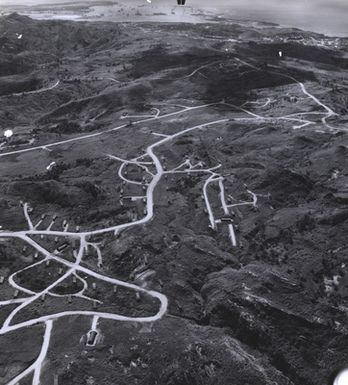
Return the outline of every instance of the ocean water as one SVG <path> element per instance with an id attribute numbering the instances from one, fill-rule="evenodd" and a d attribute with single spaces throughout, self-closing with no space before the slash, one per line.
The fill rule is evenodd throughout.
<path id="1" fill-rule="evenodd" d="M 249 19 L 259 21 L 273 22 L 285 26 L 294 27 L 310 31 L 321 33 L 332 36 L 348 37 L 348 0 L 347 1 L 347 7 L 335 7 L 328 4 L 319 4 L 316 6 L 312 4 L 306 7 L 295 5 L 291 6 L 290 4 L 277 7 L 262 7 L 258 6 L 250 7 L 237 6 L 233 7 L 225 7 L 226 11 L 234 17 L 244 19 Z"/>
<path id="2" fill-rule="evenodd" d="M 310 31 L 322 33 L 332 36 L 348 37 L 348 0 L 225 0 L 187 0 L 185 7 L 175 7 L 177 0 L 152 0 L 152 4 L 148 4 L 145 0 L 118 0 L 118 4 L 125 8 L 134 9 L 134 6 L 141 6 L 142 17 L 130 12 L 125 21 L 140 21 L 195 22 L 203 21 L 196 16 L 191 16 L 199 10 L 210 14 L 217 13 L 236 19 L 272 22 L 284 26 L 295 27 Z M 0 10 L 14 9 L 19 5 L 30 7 L 45 4 L 57 4 L 68 3 L 76 5 L 88 4 L 93 5 L 102 4 L 104 0 L 0 0 Z M 95 18 L 119 21 L 121 16 L 116 10 L 117 6 L 99 6 L 91 8 L 91 12 Z M 72 14 L 63 9 L 59 10 L 55 7 L 54 18 L 77 19 L 80 15 L 76 13 Z M 33 16 L 41 18 L 46 17 L 51 18 L 49 13 L 40 15 L 31 10 Z M 154 13 L 165 13 L 166 15 L 150 15 Z"/>

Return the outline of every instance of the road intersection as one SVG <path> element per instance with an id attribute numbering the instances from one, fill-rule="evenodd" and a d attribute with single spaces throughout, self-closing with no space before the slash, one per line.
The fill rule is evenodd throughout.
<path id="1" fill-rule="evenodd" d="M 220 172 L 222 164 L 204 169 L 203 163 L 192 164 L 190 159 L 186 159 L 182 164 L 167 171 L 156 152 L 161 147 L 174 142 L 179 138 L 193 132 L 205 129 L 227 126 L 231 119 L 223 118 L 185 128 L 171 135 L 159 134 L 159 140 L 149 145 L 142 154 L 133 159 L 124 159 L 112 154 L 107 154 L 109 158 L 120 164 L 118 171 L 119 177 L 127 184 L 144 185 L 142 181 L 135 181 L 127 178 L 124 172 L 126 166 L 130 164 L 139 167 L 149 181 L 145 183 L 144 201 L 146 205 L 145 215 L 140 219 L 103 228 L 80 231 L 69 231 L 67 226 L 62 230 L 53 230 L 54 219 L 46 229 L 40 229 L 41 221 L 34 225 L 30 215 L 30 207 L 28 203 L 23 203 L 23 212 L 28 226 L 28 230 L 14 231 L 0 231 L 0 239 L 13 239 L 20 240 L 35 250 L 42 259 L 8 276 L 8 284 L 20 292 L 27 295 L 26 297 L 0 301 L 0 307 L 14 304 L 18 305 L 7 317 L 0 328 L 0 336 L 24 328 L 39 324 L 44 325 L 44 334 L 40 353 L 34 363 L 10 381 L 7 385 L 15 385 L 28 375 L 33 374 L 32 385 L 39 385 L 41 370 L 49 348 L 50 340 L 55 321 L 63 317 L 76 316 L 92 317 L 92 330 L 101 319 L 129 322 L 150 323 L 160 320 L 167 313 L 168 303 L 167 296 L 159 292 L 105 275 L 82 265 L 85 256 L 90 246 L 97 252 L 98 266 L 102 265 L 102 253 L 98 244 L 88 241 L 93 235 L 118 234 L 126 229 L 147 224 L 154 219 L 155 211 L 154 192 L 165 175 L 183 174 L 190 175 L 207 175 L 202 191 L 211 229 L 217 231 L 217 221 L 210 201 L 209 186 L 214 183 L 218 184 L 221 209 L 227 218 L 232 216 L 234 207 L 246 205 L 257 207 L 258 195 L 246 187 L 246 191 L 252 197 L 251 201 L 233 203 L 229 204 L 226 195 L 225 178 Z M 79 297 L 88 301 L 97 301 L 84 294 L 88 288 L 88 282 L 80 276 L 83 274 L 113 285 L 127 288 L 155 299 L 158 303 L 158 311 L 150 316 L 132 317 L 106 312 L 100 312 L 95 309 L 89 310 L 64 311 L 42 316 L 34 317 L 26 321 L 15 322 L 16 316 L 24 309 L 44 296 L 63 297 L 72 296 Z M 223 101 L 195 106 L 180 106 L 178 111 L 162 114 L 158 108 L 152 110 L 155 114 L 148 115 L 131 123 L 135 125 L 162 120 L 193 111 L 197 111 L 212 107 L 220 106 L 229 107 L 233 110 L 244 113 L 245 117 L 236 117 L 231 120 L 252 123 L 283 121 L 289 121 L 297 124 L 292 128 L 297 129 L 319 123 L 308 119 L 310 116 L 319 117 L 323 126 L 331 130 L 336 130 L 327 123 L 328 119 L 338 115 L 334 111 L 309 92 L 304 84 L 292 78 L 299 86 L 302 93 L 310 98 L 315 104 L 326 112 L 300 112 L 285 116 L 273 117 L 264 116 L 246 109 L 246 103 L 240 107 Z M 54 261 L 67 270 L 43 290 L 36 292 L 24 287 L 16 281 L 16 276 L 23 271 L 42 265 L 48 261 Z M 78 246 L 74 254 L 73 262 L 56 254 L 35 241 L 34 236 L 51 236 L 78 241 Z M 27 148 L 0 153 L 0 158 L 12 155 L 35 151 L 82 141 L 125 128 L 127 123 L 114 128 L 55 142 Z M 82 289 L 77 293 L 66 295 L 53 294 L 54 289 L 70 277 L 74 277 L 82 283 Z M 228 234 L 232 247 L 238 247 L 238 241 L 232 217 L 228 227 Z M 260 101 L 260 109 L 268 106 L 272 100 Z M 208 65 L 198 68 L 185 78 L 193 76 Z"/>

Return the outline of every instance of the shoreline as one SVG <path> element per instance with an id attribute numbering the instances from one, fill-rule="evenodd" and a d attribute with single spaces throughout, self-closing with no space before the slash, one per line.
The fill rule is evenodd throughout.
<path id="1" fill-rule="evenodd" d="M 245 9 L 226 10 L 228 11 L 218 10 L 215 12 L 211 9 L 204 10 L 187 6 L 184 11 L 175 7 L 170 9 L 152 8 L 145 11 L 150 13 L 146 14 L 142 7 L 135 7 L 120 14 L 120 10 L 117 5 L 109 2 L 87 4 L 83 1 L 75 3 L 67 2 L 68 3 L 58 2 L 57 4 L 19 5 L 0 5 L 0 12 L 3 16 L 15 12 L 39 20 L 62 20 L 96 22 L 108 22 L 125 23 L 129 22 L 140 23 L 144 22 L 163 23 L 188 23 L 192 24 L 213 23 L 256 23 L 271 23 L 273 27 L 301 29 L 307 32 L 312 32 L 324 35 L 331 38 L 348 38 L 348 31 L 341 14 L 335 17 L 332 11 L 327 14 L 322 10 L 313 18 L 309 12 L 302 13 L 296 12 L 283 13 L 275 12 L 273 13 L 266 9 L 262 10 L 260 9 L 250 12 Z M 326 23 L 330 20 L 330 24 L 323 24 L 323 18 L 324 14 Z M 337 20 L 338 16 L 343 19 Z"/>

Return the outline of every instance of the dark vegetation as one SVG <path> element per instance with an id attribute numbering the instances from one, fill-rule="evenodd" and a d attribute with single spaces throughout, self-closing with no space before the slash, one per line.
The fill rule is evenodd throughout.
<path id="1" fill-rule="evenodd" d="M 247 188 L 258 194 L 258 207 L 242 206 L 232 211 L 239 246 L 232 249 L 225 223 L 219 224 L 217 233 L 210 228 L 201 189 L 207 175 L 172 175 L 163 178 L 155 190 L 154 220 L 144 226 L 90 240 L 100 243 L 104 258 L 102 267 L 96 267 L 97 256 L 90 250 L 83 263 L 108 275 L 132 282 L 132 273 L 147 257 L 148 267 L 155 272 L 147 282 L 149 288 L 165 293 L 169 300 L 169 313 L 162 321 L 149 325 L 102 321 L 100 326 L 104 339 L 92 349 L 79 341 L 90 325 L 83 316 L 57 322 L 43 376 L 43 384 L 53 384 L 52 373 L 58 373 L 63 384 L 93 384 L 186 385 L 269 385 L 273 384 L 314 385 L 326 383 L 335 367 L 345 364 L 348 358 L 346 318 L 348 278 L 346 267 L 347 200 L 345 163 L 347 154 L 345 131 L 325 129 L 318 116 L 316 124 L 293 131 L 292 122 L 267 120 L 240 122 L 235 117 L 252 117 L 239 109 L 219 105 L 137 125 L 129 118 L 121 120 L 120 115 L 147 115 L 152 107 L 159 106 L 162 114 L 176 111 L 179 105 L 196 105 L 224 100 L 268 117 L 283 116 L 303 111 L 318 112 L 320 107 L 303 95 L 292 77 L 304 82 L 315 96 L 343 115 L 329 119 L 333 127 L 345 127 L 347 103 L 342 85 L 347 63 L 342 51 L 302 44 L 301 39 L 323 38 L 314 34 L 266 26 L 263 30 L 231 23 L 204 25 L 175 24 L 145 25 L 155 30 L 151 42 L 139 25 L 35 21 L 15 14 L 0 19 L 0 88 L 3 95 L 34 90 L 60 78 L 60 86 L 48 93 L 2 98 L 1 126 L 15 128 L 16 136 L 3 151 L 27 148 L 32 137 L 36 146 L 73 138 L 84 132 L 99 133 L 95 137 L 36 151 L 3 157 L 0 163 L 0 216 L 2 229 L 21 230 L 27 228 L 19 201 L 28 201 L 34 210 L 31 214 L 36 223 L 42 214 L 47 214 L 45 225 L 55 214 L 59 217 L 53 228 L 60 228 L 64 218 L 69 222 L 71 232 L 78 225 L 87 230 L 107 227 L 141 218 L 146 214 L 144 200 L 120 202 L 121 196 L 143 196 L 142 186 L 123 184 L 117 173 L 120 163 L 106 157 L 111 153 L 128 160 L 143 153 L 146 147 L 157 139 L 152 133 L 173 133 L 185 128 L 227 117 L 226 124 L 197 130 L 155 150 L 158 156 L 164 156 L 167 169 L 177 167 L 187 154 L 194 163 L 202 160 L 207 168 L 222 164 L 221 171 L 231 203 L 251 200 Z M 99 287 L 90 293 L 106 301 L 100 309 L 154 313 L 155 304 L 138 301 L 127 292 L 117 298 L 109 287 Z M 33 250 L 23 250 L 23 244 L 6 241 L 0 243 L 0 270 L 5 275 L 24 267 L 33 256 Z M 91 303 L 51 299 L 27 310 L 25 317 L 74 308 L 91 309 Z M 60 272 L 51 267 L 25 272 L 17 278 L 39 291 Z M 218 188 L 215 184 L 208 192 L 217 218 L 223 217 Z M 61 294 L 76 293 L 81 285 L 70 280 L 58 286 L 54 292 Z M 127 166 L 128 177 L 139 181 L 146 174 Z M 48 237 L 41 241 L 53 252 L 58 244 Z M 279 38 L 286 36 L 294 41 L 280 44 Z M 190 77 L 194 70 L 207 64 L 212 64 Z M 268 97 L 273 101 L 267 106 L 261 107 Z M 111 130 L 121 124 L 128 125 L 121 130 Z M 15 36 L 19 29 L 24 36 L 20 40 Z M 278 50 L 284 51 L 284 59 L 279 59 Z M 54 161 L 56 165 L 47 171 L 47 165 Z"/>

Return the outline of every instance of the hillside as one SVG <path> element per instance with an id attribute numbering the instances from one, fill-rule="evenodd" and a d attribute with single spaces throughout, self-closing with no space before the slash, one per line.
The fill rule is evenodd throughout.
<path id="1" fill-rule="evenodd" d="M 217 385 L 278 384 L 309 385 L 326 384 L 334 372 L 348 362 L 346 234 L 348 217 L 347 166 L 347 40 L 271 25 L 222 22 L 209 24 L 76 22 L 35 20 L 15 14 L 0 18 L 0 133 L 11 129 L 13 136 L 0 140 L 0 305 L 0 385 L 14 381 L 27 385 L 38 375 L 41 385 L 62 384 Z"/>

